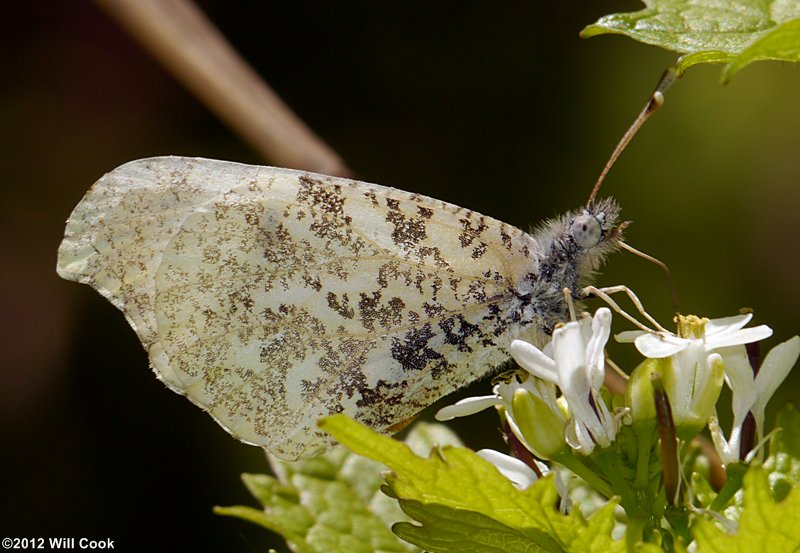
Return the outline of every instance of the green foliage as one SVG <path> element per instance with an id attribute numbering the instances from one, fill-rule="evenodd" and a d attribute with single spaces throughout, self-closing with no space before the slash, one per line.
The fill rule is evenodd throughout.
<path id="1" fill-rule="evenodd" d="M 402 523 L 395 525 L 395 531 L 405 539 L 431 552 L 499 551 L 624 551 L 624 544 L 611 538 L 615 501 L 610 501 L 587 521 L 576 508 L 567 516 L 558 511 L 558 495 L 552 478 L 545 478 L 523 491 L 518 490 L 490 464 L 468 449 L 447 446 L 435 451 L 426 459 L 416 456 L 406 445 L 376 433 L 342 416 L 335 416 L 323 420 L 320 425 L 341 443 L 356 452 L 386 465 L 392 471 L 387 476 L 387 493 L 397 498 L 404 511 L 418 523 Z"/>
<path id="2" fill-rule="evenodd" d="M 778 60 L 796 62 L 800 57 L 800 3 L 777 0 L 770 1 L 758 0 L 645 0 L 646 8 L 640 11 L 607 15 L 582 30 L 582 36 L 587 38 L 603 34 L 622 34 L 639 41 L 683 54 L 678 61 L 679 74 L 697 63 L 726 63 L 723 73 L 723 81 L 728 82 L 734 74 L 747 65 L 757 60 Z"/>
<path id="3" fill-rule="evenodd" d="M 752 466 L 744 477 L 743 509 L 739 518 L 738 527 L 734 533 L 728 533 L 708 519 L 699 519 L 694 526 L 693 533 L 697 543 L 697 553 L 732 553 L 758 551 L 769 551 L 773 553 L 796 552 L 800 541 L 800 493 L 795 489 L 780 502 L 776 502 L 772 496 L 766 471 L 762 467 Z"/>
<path id="4" fill-rule="evenodd" d="M 741 69 L 752 62 L 762 60 L 777 60 L 795 62 L 800 61 L 800 19 L 794 19 L 778 25 L 750 43 L 740 54 L 733 58 L 723 71 L 723 81 L 727 82 Z"/>
<path id="5" fill-rule="evenodd" d="M 721 497 L 730 484 L 736 488 L 727 494 L 731 498 L 722 504 L 703 478 L 693 476 L 693 490 L 701 505 L 715 511 L 721 510 L 728 522 L 725 530 L 710 517 L 699 518 L 693 526 L 692 533 L 698 544 L 697 553 L 721 552 L 732 553 L 756 550 L 768 550 L 772 553 L 787 551 L 796 551 L 800 538 L 800 493 L 797 489 L 800 464 L 800 414 L 794 404 L 786 404 L 779 413 L 776 422 L 777 429 L 770 443 L 770 455 L 762 466 L 755 464 L 749 467 L 740 463 L 728 467 L 728 482 L 720 493 Z"/>
<path id="6" fill-rule="evenodd" d="M 277 477 L 247 473 L 242 476 L 244 483 L 264 509 L 243 506 L 215 507 L 215 513 L 249 520 L 282 535 L 293 550 L 301 553 L 372 552 L 408 552 L 419 550 L 403 541 L 390 531 L 391 523 L 405 519 L 396 502 L 380 493 L 383 466 L 338 447 L 323 455 L 293 463 L 272 460 L 272 465 Z"/>
<path id="7" fill-rule="evenodd" d="M 779 413 L 776 422 L 777 430 L 770 443 L 770 456 L 763 465 L 768 473 L 774 496 L 778 501 L 786 496 L 790 490 L 800 484 L 800 412 L 795 404 L 789 403 L 784 406 Z"/>
<path id="8" fill-rule="evenodd" d="M 628 532 L 623 540 L 612 539 L 617 499 L 605 502 L 586 519 L 577 507 L 567 515 L 559 511 L 559 495 L 551 475 L 520 491 L 493 466 L 466 448 L 442 425 L 417 425 L 405 443 L 383 436 L 341 415 L 324 419 L 320 425 L 353 453 L 340 446 L 323 455 L 293 463 L 272 460 L 276 476 L 242 475 L 245 483 L 263 509 L 240 506 L 215 508 L 215 512 L 248 520 L 283 535 L 293 551 L 304 553 L 331 552 L 497 552 L 549 552 L 682 551 L 694 539 L 698 553 L 734 553 L 768 548 L 771 553 L 794 551 L 800 540 L 800 492 L 796 491 L 800 472 L 800 412 L 790 404 L 777 415 L 778 430 L 772 438 L 769 459 L 762 465 L 732 464 L 728 471 L 728 492 L 715 493 L 700 472 L 693 472 L 690 481 L 696 510 L 667 508 L 660 536 L 641 532 L 640 521 L 627 520 Z M 593 500 L 586 496 L 576 504 L 586 508 Z"/>

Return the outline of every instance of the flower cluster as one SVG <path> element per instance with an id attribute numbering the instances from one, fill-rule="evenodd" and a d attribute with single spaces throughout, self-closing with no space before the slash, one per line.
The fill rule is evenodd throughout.
<path id="1" fill-rule="evenodd" d="M 698 434 L 706 424 L 710 425 L 715 446 L 724 465 L 743 459 L 750 451 L 739 452 L 743 425 L 748 413 L 752 413 L 756 423 L 757 439 L 763 438 L 764 412 L 769 399 L 788 374 L 800 355 L 800 337 L 796 336 L 772 349 L 760 367 L 753 367 L 745 345 L 755 343 L 772 335 L 772 330 L 765 325 L 745 329 L 753 314 L 742 315 L 712 320 L 690 316 L 677 316 L 678 334 L 664 336 L 638 331 L 624 332 L 616 337 L 619 342 L 632 342 L 645 357 L 658 360 L 679 437 L 688 439 Z M 733 422 L 729 439 L 725 439 L 717 422 L 716 406 L 723 380 L 732 391 Z"/>
<path id="2" fill-rule="evenodd" d="M 605 346 L 611 334 L 611 311 L 600 307 L 592 317 L 585 315 L 579 320 L 565 323 L 554 330 L 551 341 L 542 349 L 525 341 L 515 340 L 510 345 L 511 356 L 525 372 L 518 371 L 497 380 L 491 395 L 464 399 L 439 411 L 436 419 L 443 420 L 469 415 L 489 407 L 496 407 L 514 438 L 536 457 L 536 472 L 517 459 L 494 451 L 482 450 L 481 455 L 494 464 L 519 487 L 524 488 L 548 469 L 541 461 L 550 461 L 568 467 L 605 495 L 622 493 L 599 469 L 610 458 L 606 453 L 615 451 L 620 433 L 627 425 L 634 434 L 641 428 L 655 429 L 665 423 L 657 414 L 659 397 L 668 405 L 669 426 L 677 443 L 687 443 L 708 425 L 718 454 L 724 465 L 745 460 L 750 452 L 743 439 L 745 421 L 749 416 L 754 420 L 756 440 L 763 439 L 765 406 L 800 355 L 800 337 L 796 336 L 772 349 L 759 367 L 754 367 L 746 346 L 772 336 L 772 330 L 764 325 L 746 328 L 753 315 L 748 314 L 711 320 L 694 316 L 677 316 L 677 333 L 634 331 L 621 333 L 615 337 L 619 342 L 632 342 L 646 359 L 632 374 L 628 381 L 625 400 L 613 398 L 604 386 L 606 373 Z M 727 439 L 717 421 L 716 406 L 723 384 L 727 384 L 732 393 L 733 424 Z M 648 445 L 657 441 L 650 435 L 633 439 Z M 616 449 L 617 455 L 625 446 Z"/>

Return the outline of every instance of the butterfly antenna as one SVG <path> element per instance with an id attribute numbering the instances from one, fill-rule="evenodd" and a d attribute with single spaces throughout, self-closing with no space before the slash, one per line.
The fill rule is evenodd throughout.
<path id="1" fill-rule="evenodd" d="M 656 88 L 648 102 L 631 126 L 623 136 L 605 166 L 591 192 L 586 206 L 591 206 L 593 203 L 602 183 L 619 156 L 647 119 L 659 108 L 664 104 L 664 93 L 675 81 L 677 77 L 677 73 L 673 68 L 669 68 L 663 74 L 660 79 Z"/>

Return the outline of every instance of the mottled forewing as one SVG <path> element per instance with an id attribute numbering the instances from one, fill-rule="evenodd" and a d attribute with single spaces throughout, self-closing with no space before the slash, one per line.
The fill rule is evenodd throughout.
<path id="1" fill-rule="evenodd" d="M 515 283 L 531 270 L 537 256 L 530 238 L 521 231 L 479 214 L 425 197 L 360 182 L 293 171 L 204 160 L 164 159 L 161 164 L 186 164 L 184 187 L 207 187 L 215 191 L 194 204 L 178 225 L 168 224 L 168 241 L 154 240 L 157 269 L 135 279 L 148 293 L 144 303 L 141 294 L 128 288 L 116 300 L 132 321 L 144 320 L 157 334 L 144 336 L 134 324 L 150 354 L 152 365 L 167 384 L 210 412 L 232 434 L 287 458 L 310 454 L 329 442 L 315 427 L 319 417 L 341 411 L 382 431 L 412 416 L 434 400 L 485 373 L 505 358 L 504 348 L 515 333 L 517 298 Z M 137 235 L 155 231 L 150 224 Z M 117 279 L 127 282 L 124 272 Z"/>
<path id="2" fill-rule="evenodd" d="M 215 172 L 211 177 L 207 161 L 175 157 L 163 157 L 134 161 L 121 166 L 102 178 L 87 192 L 68 219 L 64 237 L 58 251 L 57 272 L 63 278 L 91 285 L 123 312 L 147 349 L 157 340 L 155 317 L 155 277 L 164 251 L 188 215 L 201 208 L 206 202 L 240 184 L 241 175 Z"/>

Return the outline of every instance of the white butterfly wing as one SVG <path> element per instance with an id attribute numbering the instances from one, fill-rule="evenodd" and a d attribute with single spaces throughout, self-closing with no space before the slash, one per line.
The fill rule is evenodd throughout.
<path id="1" fill-rule="evenodd" d="M 438 398 L 486 373 L 506 358 L 505 347 L 518 332 L 516 284 L 536 268 L 540 253 L 530 236 L 509 225 L 441 201 L 367 183 L 282 169 L 189 158 L 154 158 L 125 164 L 99 181 L 72 214 L 59 255 L 59 274 L 92 285 L 123 310 L 147 349 L 155 371 L 171 387 L 205 409 L 233 435 L 289 459 L 313 453 L 330 442 L 315 426 L 319 417 L 341 411 L 381 431 L 411 417 Z"/>
<path id="2" fill-rule="evenodd" d="M 163 252 L 187 216 L 204 204 L 240 183 L 241 174 L 225 173 L 209 175 L 204 163 L 194 164 L 179 158 L 166 157 L 134 161 L 119 167 L 99 180 L 87 193 L 70 216 L 58 254 L 57 272 L 63 278 L 91 285 L 123 312 L 146 347 L 155 342 L 157 333 L 155 318 L 155 277 Z"/>

